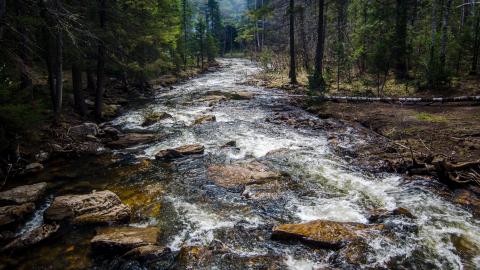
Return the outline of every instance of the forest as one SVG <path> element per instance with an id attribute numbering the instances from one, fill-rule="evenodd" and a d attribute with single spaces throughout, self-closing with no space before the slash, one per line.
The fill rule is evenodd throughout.
<path id="1" fill-rule="evenodd" d="M 49 0 L 0 0 L 0 269 L 384 269 L 480 269 L 480 5 L 477 0 Z"/>

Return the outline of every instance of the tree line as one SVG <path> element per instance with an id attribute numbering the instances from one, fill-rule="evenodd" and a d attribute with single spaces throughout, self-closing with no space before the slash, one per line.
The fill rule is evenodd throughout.
<path id="1" fill-rule="evenodd" d="M 480 43 L 480 2 L 473 0 L 388 0 L 384 1 L 366 0 L 248 0 L 247 22 L 242 29 L 241 38 L 249 44 L 249 50 L 268 61 L 267 66 L 271 68 L 288 64 L 290 83 L 297 83 L 297 71 L 302 70 L 309 74 L 310 88 L 323 90 L 328 85 L 350 82 L 359 78 L 366 84 L 376 85 L 380 95 L 388 77 L 392 75 L 397 82 L 409 83 L 420 89 L 438 89 L 448 86 L 452 78 L 478 74 Z M 289 55 L 289 60 L 277 63 L 279 58 L 270 56 L 282 54 Z"/>
<path id="2" fill-rule="evenodd" d="M 167 73 L 177 74 L 195 67 L 203 68 L 223 51 L 225 35 L 224 26 L 217 0 L 94 0 L 0 0 L 0 139 L 5 140 L 12 140 L 23 126 L 34 123 L 48 111 L 55 121 L 61 119 L 67 94 L 73 97 L 73 106 L 78 115 L 103 120 L 104 101 L 107 84 L 112 80 L 118 81 L 126 91 L 133 88 L 141 91 L 148 86 L 148 80 Z M 90 113 L 85 101 L 87 95 L 93 97 L 94 107 Z"/>

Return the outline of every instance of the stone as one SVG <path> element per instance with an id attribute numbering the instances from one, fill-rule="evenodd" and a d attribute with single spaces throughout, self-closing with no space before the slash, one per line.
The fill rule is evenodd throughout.
<path id="1" fill-rule="evenodd" d="M 142 127 L 147 127 L 152 125 L 160 121 L 168 118 L 172 118 L 172 115 L 169 114 L 165 112 L 153 112 L 155 113 L 151 113 L 146 116 L 145 116 L 144 120 L 142 124 Z"/>
<path id="2" fill-rule="evenodd" d="M 119 130 L 113 127 L 109 126 L 102 128 L 102 132 L 104 133 L 104 136 L 114 139 L 118 139 L 122 134 Z"/>
<path id="3" fill-rule="evenodd" d="M 280 173 L 272 171 L 266 166 L 262 164 L 253 162 L 255 163 L 248 163 L 228 165 L 213 165 L 208 168 L 208 175 L 209 179 L 219 186 L 229 189 L 242 187 L 247 185 L 260 184 L 264 184 L 271 181 L 281 179 L 283 175 Z"/>
<path id="4" fill-rule="evenodd" d="M 245 91 L 238 91 L 231 94 L 230 95 L 232 100 L 249 100 L 253 99 L 254 95 L 253 93 Z"/>
<path id="5" fill-rule="evenodd" d="M 117 223 L 128 221 L 130 218 L 131 210 L 127 205 L 123 204 L 117 195 L 110 191 L 106 190 L 83 195 L 69 195 L 57 197 L 54 200 L 52 204 L 45 213 L 45 219 L 51 221 L 69 221 L 75 224 L 94 224 Z"/>
<path id="6" fill-rule="evenodd" d="M 107 143 L 107 146 L 116 149 L 126 148 L 138 145 L 150 143 L 158 139 L 159 138 L 157 135 L 153 134 L 144 134 L 134 133 L 130 133 L 119 137 L 119 139 L 111 142 Z"/>
<path id="7" fill-rule="evenodd" d="M 144 245 L 146 246 L 141 246 L 133 249 L 124 254 L 123 257 L 127 258 L 128 259 L 133 259 L 143 261 L 148 261 L 157 260 L 164 257 L 171 255 L 172 251 L 168 247 L 164 247 L 155 245 Z"/>
<path id="8" fill-rule="evenodd" d="M 91 241 L 92 248 L 103 252 L 106 251 L 125 254 L 134 249 L 144 246 L 152 246 L 156 245 L 160 230 L 156 227 L 139 228 L 131 227 L 110 227 L 106 228 L 98 229 L 96 236 Z M 141 251 L 134 251 L 138 253 Z"/>
<path id="9" fill-rule="evenodd" d="M 199 125 L 212 122 L 216 122 L 216 117 L 213 115 L 207 115 L 203 116 L 196 118 L 193 124 L 195 125 Z"/>
<path id="10" fill-rule="evenodd" d="M 226 148 L 237 147 L 237 145 L 236 141 L 230 141 L 226 143 L 220 148 Z"/>
<path id="11" fill-rule="evenodd" d="M 1 251 L 14 251 L 24 249 L 34 245 L 50 237 L 59 230 L 60 226 L 57 224 L 45 224 L 38 228 L 37 228 L 30 232 L 14 240 L 5 246 Z"/>
<path id="12" fill-rule="evenodd" d="M 35 174 L 40 172 L 44 170 L 44 166 L 40 163 L 31 163 L 26 166 L 23 172 L 25 174 Z"/>
<path id="13" fill-rule="evenodd" d="M 402 216 L 406 218 L 414 219 L 416 218 L 408 209 L 401 207 L 400 207 L 390 211 L 389 211 L 385 209 L 375 209 L 370 212 L 370 214 L 369 219 L 368 217 L 369 222 L 375 223 L 382 222 L 386 219 L 393 216 Z"/>
<path id="14" fill-rule="evenodd" d="M 111 118 L 115 117 L 120 114 L 121 105 L 113 104 L 104 104 L 102 110 L 102 116 L 107 118 Z"/>
<path id="15" fill-rule="evenodd" d="M 302 224 L 287 224 L 275 226 L 272 231 L 272 239 L 279 240 L 298 240 L 307 244 L 322 248 L 335 249 L 339 249 L 351 242 L 360 240 L 366 236 L 370 232 L 376 231 L 385 229 L 383 225 L 369 225 L 358 223 L 329 221 L 321 220 L 314 221 Z"/>
<path id="16" fill-rule="evenodd" d="M 67 135 L 74 139 L 79 140 L 81 140 L 85 138 L 89 135 L 93 136 L 97 136 L 99 132 L 99 128 L 98 127 L 95 123 L 91 123 L 87 122 L 80 125 L 74 126 L 69 128 Z"/>
<path id="17" fill-rule="evenodd" d="M 349 244 L 339 252 L 340 259 L 341 258 L 342 258 L 349 264 L 358 266 L 367 264 L 368 258 L 368 252 L 370 251 L 370 247 L 368 245 L 365 241 L 359 240 L 360 241 L 355 241 Z"/>
<path id="18" fill-rule="evenodd" d="M 26 216 L 27 216 L 33 213 L 35 209 L 35 207 L 34 203 L 24 203 L 26 204 L 19 205 L 15 205 L 0 207 L 0 227 L 10 226 L 11 225 L 18 224 L 23 221 L 25 220 Z"/>
<path id="19" fill-rule="evenodd" d="M 47 188 L 47 183 L 43 182 L 31 185 L 20 186 L 6 191 L 0 192 L 0 203 L 11 204 L 22 204 L 30 202 L 35 202 L 41 198 L 44 195 Z"/>
<path id="20" fill-rule="evenodd" d="M 193 145 L 187 145 L 172 149 L 167 149 L 159 151 L 155 156 L 157 160 L 170 160 L 186 156 L 193 155 L 199 155 L 204 153 L 205 148 L 203 145 L 195 144 Z"/>

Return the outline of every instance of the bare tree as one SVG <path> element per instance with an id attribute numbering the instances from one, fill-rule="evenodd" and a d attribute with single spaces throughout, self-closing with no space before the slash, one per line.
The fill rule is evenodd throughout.
<path id="1" fill-rule="evenodd" d="M 296 67 L 295 46 L 295 4 L 294 0 L 289 0 L 289 7 L 290 29 L 289 35 L 290 37 L 290 74 L 289 72 L 290 82 L 293 84 L 297 84 Z"/>

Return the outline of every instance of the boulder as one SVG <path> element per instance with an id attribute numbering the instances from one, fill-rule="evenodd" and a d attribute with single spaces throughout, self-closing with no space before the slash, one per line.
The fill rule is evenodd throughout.
<path id="1" fill-rule="evenodd" d="M 219 186 L 229 189 L 243 187 L 249 185 L 260 184 L 264 184 L 271 181 L 280 179 L 284 176 L 281 173 L 272 171 L 266 166 L 262 164 L 254 162 L 255 163 L 248 163 L 229 165 L 213 165 L 208 168 L 208 175 L 209 179 Z"/>
<path id="2" fill-rule="evenodd" d="M 192 145 L 187 145 L 172 149 L 167 149 L 159 151 L 155 156 L 157 160 L 169 160 L 178 158 L 191 155 L 196 155 L 203 154 L 205 149 L 206 148 L 202 145 L 196 144 Z"/>
<path id="3" fill-rule="evenodd" d="M 60 226 L 57 224 L 45 224 L 38 228 L 37 228 L 30 232 L 14 240 L 5 246 L 1 251 L 14 251 L 24 249 L 34 245 L 50 237 L 59 230 Z"/>
<path id="4" fill-rule="evenodd" d="M 339 249 L 349 243 L 362 239 L 369 233 L 384 229 L 384 225 L 369 225 L 358 223 L 317 220 L 302 224 L 285 224 L 274 227 L 272 231 L 272 239 L 279 240 L 298 240 L 311 245 L 322 248 Z"/>
<path id="5" fill-rule="evenodd" d="M 119 138 L 122 134 L 119 130 L 113 127 L 109 126 L 102 128 L 103 137 L 105 137 L 114 140 L 118 140 Z"/>
<path id="6" fill-rule="evenodd" d="M 31 163 L 26 166 L 23 172 L 25 174 L 35 174 L 40 172 L 44 170 L 44 166 L 40 163 Z"/>
<path id="7" fill-rule="evenodd" d="M 0 207 L 0 227 L 11 226 L 9 225 L 17 224 L 25 220 L 26 216 L 27 216 L 33 213 L 35 209 L 35 207 L 34 203 L 24 203 L 26 204 Z"/>
<path id="8" fill-rule="evenodd" d="M 199 125 L 207 123 L 214 122 L 216 121 L 216 117 L 213 115 L 206 115 L 204 116 L 203 116 L 196 118 L 193 124 L 195 125 Z"/>
<path id="9" fill-rule="evenodd" d="M 154 245 L 147 245 L 145 246 L 141 246 L 133 249 L 129 251 L 122 256 L 126 258 L 127 259 L 133 259 L 141 261 L 148 261 L 157 260 L 164 257 L 168 256 L 172 254 L 172 252 L 169 247 L 165 247 Z"/>
<path id="10" fill-rule="evenodd" d="M 126 148 L 138 145 L 145 144 L 152 142 L 158 139 L 159 138 L 157 135 L 153 134 L 144 134 L 134 133 L 131 133 L 120 136 L 118 140 L 107 143 L 107 146 L 116 149 Z"/>
<path id="11" fill-rule="evenodd" d="M 155 227 L 140 228 L 130 227 L 110 227 L 106 228 L 98 229 L 96 236 L 91 241 L 92 248 L 99 251 L 106 252 L 113 252 L 117 254 L 124 254 L 127 252 L 132 251 L 131 256 L 135 253 L 139 254 L 141 250 L 133 251 L 134 249 L 145 246 L 152 246 L 156 245 L 159 234 L 159 228 Z M 144 250 L 142 251 L 146 253 L 148 251 Z"/>
<path id="12" fill-rule="evenodd" d="M 153 112 L 155 113 L 151 113 L 146 116 L 145 116 L 144 120 L 142 124 L 142 127 L 147 127 L 152 125 L 160 121 L 168 118 L 172 118 L 172 115 L 169 114 L 165 112 Z"/>
<path id="13" fill-rule="evenodd" d="M 131 214 L 131 210 L 127 205 L 123 204 L 117 195 L 111 191 L 105 190 L 107 191 L 94 192 L 90 194 L 80 195 L 69 195 L 57 197 L 54 200 L 52 204 L 45 213 L 45 218 L 50 221 L 69 221 L 75 224 L 93 224 L 116 223 L 124 222 L 129 220 Z"/>
<path id="14" fill-rule="evenodd" d="M 88 123 L 88 122 L 80 125 L 74 126 L 69 128 L 67 135 L 74 139 L 81 140 L 85 138 L 89 135 L 93 136 L 97 136 L 99 132 L 99 130 L 98 126 L 94 123 Z"/>
<path id="15" fill-rule="evenodd" d="M 107 118 L 111 118 L 115 117 L 120 114 L 121 105 L 113 104 L 104 104 L 102 110 L 102 116 Z"/>
<path id="16" fill-rule="evenodd" d="M 0 203 L 9 204 L 24 204 L 30 202 L 34 202 L 38 200 L 43 196 L 45 192 L 47 187 L 47 183 L 43 182 L 37 184 L 21 186 L 1 192 L 0 193 Z"/>
<path id="17" fill-rule="evenodd" d="M 230 93 L 230 98 L 233 100 L 251 100 L 254 96 L 254 94 L 250 92 L 244 91 L 238 91 L 231 94 Z"/>

